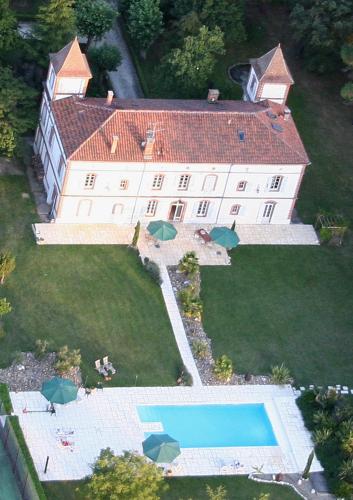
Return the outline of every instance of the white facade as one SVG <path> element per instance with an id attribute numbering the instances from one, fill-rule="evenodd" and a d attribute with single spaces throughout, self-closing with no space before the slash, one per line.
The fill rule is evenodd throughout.
<path id="1" fill-rule="evenodd" d="M 50 108 L 50 101 L 81 93 L 87 85 L 87 78 L 69 78 L 57 77 L 51 64 L 41 106 L 40 120 L 35 139 L 35 152 L 40 155 L 44 168 L 44 183 L 47 194 L 47 202 L 52 205 L 51 217 L 55 222 L 76 223 L 112 223 L 123 224 L 141 222 L 146 223 L 154 219 L 170 220 L 175 222 L 232 224 L 235 219 L 237 224 L 289 224 L 305 167 L 302 163 L 296 165 L 210 164 L 178 164 L 150 162 L 129 163 L 67 161 Z M 248 84 L 248 95 L 254 101 L 259 83 L 252 68 Z M 266 88 L 266 92 L 273 93 L 273 89 Z"/>

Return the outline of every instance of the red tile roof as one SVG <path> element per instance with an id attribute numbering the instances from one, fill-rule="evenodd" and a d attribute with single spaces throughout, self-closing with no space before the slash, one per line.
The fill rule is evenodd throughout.
<path id="1" fill-rule="evenodd" d="M 241 101 L 219 101 L 215 104 L 211 104 L 206 101 L 186 100 L 164 100 L 156 99 L 114 100 L 112 106 L 107 106 L 105 99 L 69 97 L 52 102 L 52 107 L 55 119 L 67 157 L 75 161 L 144 162 L 144 152 L 142 144 L 146 139 L 146 131 L 155 128 L 155 143 L 151 162 L 262 164 L 307 164 L 309 161 L 291 115 L 286 121 L 283 117 L 283 106 L 267 101 L 258 104 Z M 113 136 L 119 136 L 116 152 L 111 155 L 111 144 Z M 239 131 L 245 132 L 245 141 L 239 140 Z M 281 127 L 273 127 L 274 123 Z"/>
<path id="2" fill-rule="evenodd" d="M 250 59 L 250 62 L 254 69 L 257 77 L 259 81 L 268 82 L 293 84 L 294 81 L 284 58 L 282 50 L 279 43 L 279 45 L 262 56 L 254 59 Z"/>
<path id="3" fill-rule="evenodd" d="M 50 55 L 50 59 L 57 76 L 66 77 L 82 77 L 91 78 L 92 76 L 86 57 L 81 51 L 77 38 L 68 44 L 58 52 Z"/>

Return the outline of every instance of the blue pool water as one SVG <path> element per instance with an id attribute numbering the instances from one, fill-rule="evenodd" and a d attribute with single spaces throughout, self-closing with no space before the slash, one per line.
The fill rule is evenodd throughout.
<path id="1" fill-rule="evenodd" d="M 269 419 L 264 404 L 239 404 L 231 405 L 153 406 L 137 406 L 139 417 L 142 422 L 161 422 L 165 432 L 180 442 L 180 447 L 187 448 L 220 447 L 276 446 L 277 442 Z M 150 433 L 146 434 L 146 438 Z"/>

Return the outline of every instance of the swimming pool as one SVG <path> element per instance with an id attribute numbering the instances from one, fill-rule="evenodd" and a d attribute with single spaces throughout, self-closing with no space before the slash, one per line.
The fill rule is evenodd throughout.
<path id="1" fill-rule="evenodd" d="M 158 422 L 162 423 L 164 433 L 167 433 L 179 442 L 182 448 L 231 447 L 266 446 L 277 446 L 277 441 L 273 431 L 272 426 L 266 411 L 264 404 L 246 404 L 224 405 L 213 404 L 209 405 L 184 405 L 138 406 L 137 409 L 140 420 L 144 423 Z M 147 437 L 151 432 L 145 433 Z"/>

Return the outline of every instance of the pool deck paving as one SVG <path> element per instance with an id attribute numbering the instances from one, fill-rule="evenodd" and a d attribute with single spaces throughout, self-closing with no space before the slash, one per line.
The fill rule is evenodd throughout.
<path id="1" fill-rule="evenodd" d="M 291 386 L 244 386 L 190 387 L 107 388 L 102 391 L 95 391 L 88 398 L 80 388 L 78 400 L 65 406 L 57 406 L 56 416 L 51 416 L 46 410 L 48 402 L 39 392 L 28 392 L 10 393 L 15 415 L 19 416 L 21 426 L 41 480 L 76 480 L 84 477 L 91 472 L 90 466 L 95 460 L 102 448 L 109 447 L 119 454 L 124 450 L 134 450 L 142 454 L 142 444 L 146 432 L 164 431 L 160 422 L 144 423 L 140 421 L 136 407 L 140 405 L 191 405 L 264 403 L 279 446 L 264 446 L 208 448 L 181 448 L 181 454 L 169 468 L 174 476 L 193 476 L 235 474 L 248 474 L 260 469 L 264 473 L 289 473 L 302 472 L 313 444 L 295 402 L 295 395 Z M 320 463 L 314 458 L 312 471 L 322 471 Z M 45 459 L 49 455 L 49 468 L 44 475 Z"/>

